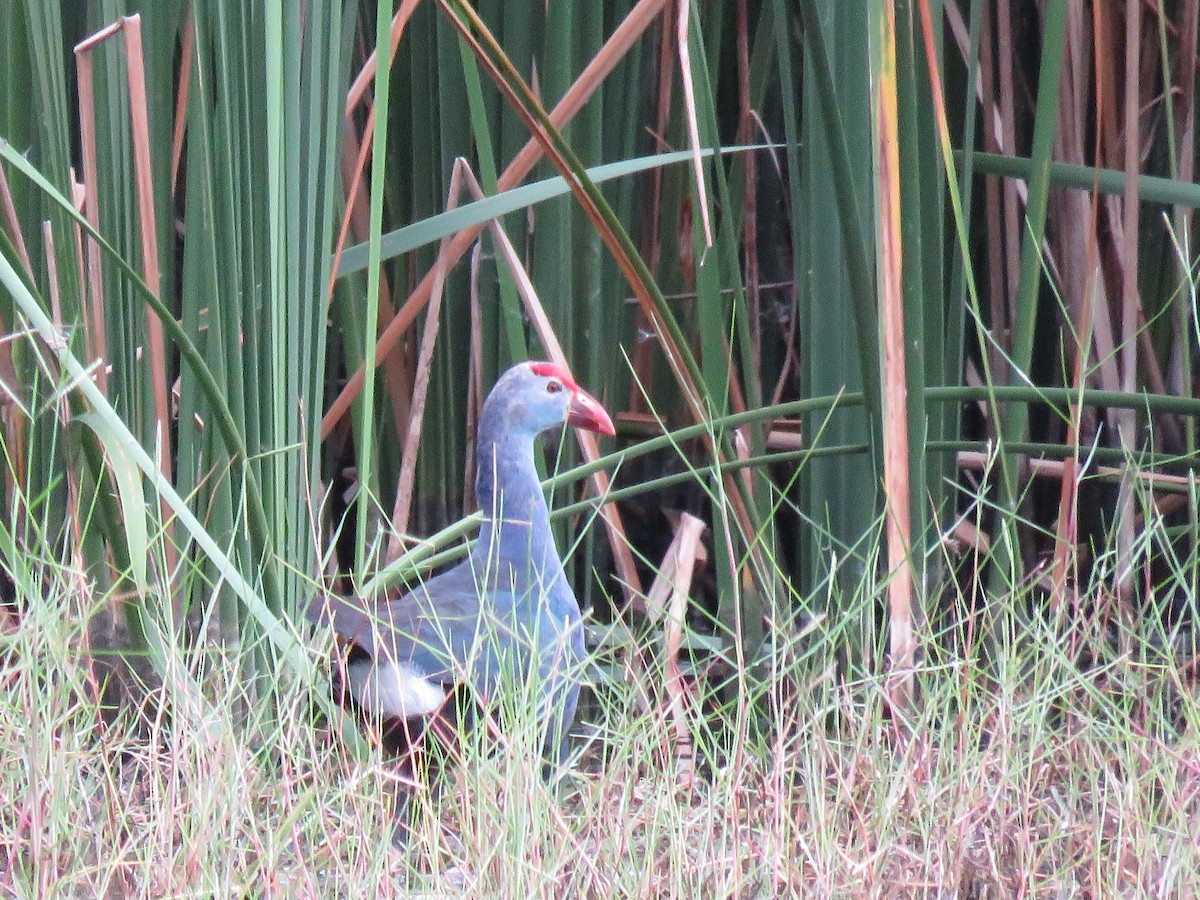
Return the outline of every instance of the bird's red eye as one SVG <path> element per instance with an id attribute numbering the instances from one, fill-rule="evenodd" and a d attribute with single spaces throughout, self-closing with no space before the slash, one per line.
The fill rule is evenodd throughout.
<path id="1" fill-rule="evenodd" d="M 554 394 L 560 392 L 563 388 L 562 384 L 554 379 L 547 382 L 546 389 L 547 393 Z"/>

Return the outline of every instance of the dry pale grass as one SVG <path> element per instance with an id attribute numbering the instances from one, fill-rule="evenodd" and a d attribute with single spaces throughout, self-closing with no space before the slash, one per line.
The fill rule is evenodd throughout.
<path id="1" fill-rule="evenodd" d="M 884 713 L 881 684 L 871 678 L 849 681 L 782 660 L 771 679 L 755 679 L 755 702 L 730 702 L 704 726 L 694 718 L 700 776 L 689 790 L 678 787 L 662 715 L 644 714 L 622 685 L 598 690 L 572 776 L 550 789 L 532 758 L 537 735 L 531 727 L 487 744 L 468 740 L 463 764 L 449 768 L 442 791 L 416 793 L 414 830 L 405 850 L 391 845 L 393 811 L 400 786 L 394 764 L 377 756 L 358 762 L 312 714 L 304 691 L 284 685 L 277 717 L 248 699 L 234 662 L 211 653 L 175 660 L 176 673 L 137 710 L 100 716 L 75 628 L 62 597 L 32 605 L 19 628 L 4 638 L 0 701 L 0 895 L 28 897 L 296 896 L 629 897 L 1187 897 L 1200 882 L 1200 768 L 1198 691 L 1169 668 L 1119 657 L 1085 672 L 1067 662 L 1050 636 L 1031 635 L 1018 658 L 992 680 L 953 660 L 919 673 L 919 702 L 904 727 Z"/>

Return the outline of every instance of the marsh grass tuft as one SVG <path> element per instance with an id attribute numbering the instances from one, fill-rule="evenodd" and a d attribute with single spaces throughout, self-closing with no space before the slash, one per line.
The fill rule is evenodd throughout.
<path id="1" fill-rule="evenodd" d="M 69 571 L 45 559 L 28 564 L 16 587 L 22 622 L 4 637 L 0 713 L 0 886 L 13 896 L 330 896 L 423 894 L 441 896 L 922 896 L 943 891 L 963 896 L 1182 896 L 1200 881 L 1195 823 L 1200 815 L 1200 695 L 1169 649 L 1122 654 L 1103 628 L 1035 616 L 986 670 L 968 652 L 948 655 L 929 645 L 915 674 L 916 700 L 904 723 L 890 717 L 882 675 L 841 670 L 808 649 L 830 638 L 824 623 L 771 645 L 770 658 L 748 675 L 746 696 L 695 684 L 701 702 L 692 718 L 699 779 L 689 791 L 678 788 L 652 670 L 637 681 L 598 681 L 576 738 L 570 773 L 555 785 L 542 780 L 536 712 L 506 709 L 502 734 L 479 729 L 464 734 L 434 787 L 412 788 L 377 750 L 361 761 L 344 749 L 335 726 L 313 717 L 311 698 L 297 686 L 282 685 L 273 701 L 254 696 L 237 657 L 201 640 L 187 653 L 165 652 L 168 677 L 139 704 L 105 710 L 82 639 L 88 614 L 108 599 L 91 595 Z M 414 828 L 402 850 L 391 843 L 397 806 L 408 791 Z M 849 614 L 869 614 L 881 592 L 858 591 Z M 1086 659 L 1073 650 L 1082 643 L 1094 648 Z"/>

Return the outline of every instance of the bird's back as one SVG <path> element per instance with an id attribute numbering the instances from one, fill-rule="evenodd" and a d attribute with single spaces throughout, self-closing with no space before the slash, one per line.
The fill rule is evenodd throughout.
<path id="1" fill-rule="evenodd" d="M 362 649 L 370 658 L 413 667 L 426 678 L 445 687 L 464 680 L 476 691 L 491 694 L 505 670 L 524 674 L 531 660 L 537 657 L 542 675 L 549 675 L 575 659 L 582 648 L 579 608 L 564 578 L 554 577 L 547 582 L 529 571 L 529 565 L 483 561 L 470 556 L 465 562 L 428 580 L 401 597 L 375 605 L 355 596 L 317 597 L 309 607 L 308 618 L 316 624 L 329 624 L 338 635 Z"/>

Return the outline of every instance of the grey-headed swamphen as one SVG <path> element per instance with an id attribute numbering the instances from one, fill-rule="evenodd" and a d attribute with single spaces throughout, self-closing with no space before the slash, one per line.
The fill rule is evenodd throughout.
<path id="1" fill-rule="evenodd" d="M 365 716 L 402 723 L 407 742 L 441 711 L 458 687 L 465 684 L 477 702 L 488 702 L 503 685 L 504 672 L 537 679 L 539 714 L 546 721 L 543 750 L 548 760 L 562 761 L 577 702 L 584 649 L 580 609 L 550 532 L 548 510 L 534 464 L 535 439 L 542 432 L 567 424 L 607 435 L 615 434 L 611 418 L 591 395 L 580 389 L 565 369 L 548 362 L 523 362 L 509 369 L 497 382 L 484 404 L 478 428 L 476 494 L 484 518 L 477 543 L 463 562 L 399 598 L 375 605 L 353 597 L 317 598 L 307 613 L 315 623 L 327 623 L 350 645 L 343 677 L 343 690 Z"/>

